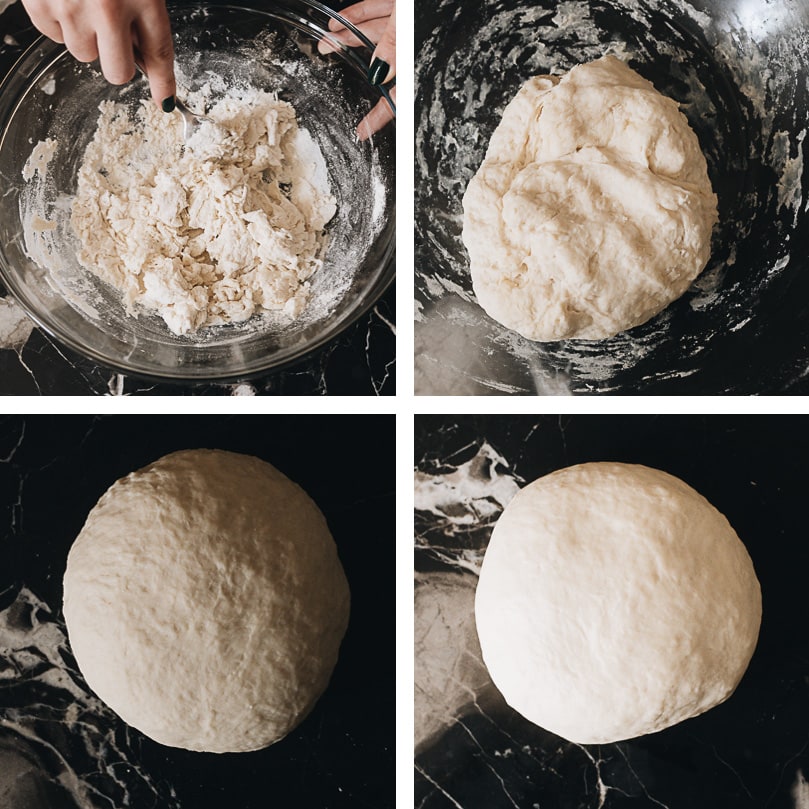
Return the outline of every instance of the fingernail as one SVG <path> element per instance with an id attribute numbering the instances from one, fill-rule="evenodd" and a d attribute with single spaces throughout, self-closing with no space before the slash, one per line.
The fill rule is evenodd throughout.
<path id="1" fill-rule="evenodd" d="M 175 99 L 173 95 L 168 97 L 162 101 L 162 110 L 166 113 L 170 113 L 174 111 L 175 107 Z"/>
<path id="2" fill-rule="evenodd" d="M 390 64 L 377 57 L 373 59 L 368 72 L 368 80 L 371 85 L 374 86 L 382 84 L 390 71 Z"/>

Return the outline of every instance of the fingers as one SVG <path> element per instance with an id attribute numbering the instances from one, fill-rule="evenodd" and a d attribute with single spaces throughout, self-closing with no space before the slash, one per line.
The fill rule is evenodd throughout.
<path id="1" fill-rule="evenodd" d="M 393 80 L 396 74 L 396 37 L 395 0 L 362 0 L 340 11 L 342 17 L 356 27 L 372 42 L 376 44 L 368 72 L 368 82 L 374 86 L 383 85 Z M 330 34 L 318 43 L 319 53 L 326 54 L 336 51 L 342 47 L 354 47 L 364 44 L 341 21 L 331 19 L 328 26 Z M 356 130 L 360 140 L 367 140 L 395 117 L 394 111 L 383 97 L 361 121 Z M 395 99 L 395 87 L 390 90 L 391 99 Z"/>
<path id="2" fill-rule="evenodd" d="M 92 62 L 98 58 L 98 49 L 95 29 L 85 25 L 81 16 L 71 14 L 63 17 L 60 21 L 65 46 L 76 59 L 82 62 L 88 63 Z"/>
<path id="3" fill-rule="evenodd" d="M 370 112 L 362 119 L 357 128 L 357 133 L 360 140 L 365 141 L 395 118 L 393 111 L 385 98 L 381 98 Z M 390 94 L 395 103 L 395 88 L 393 88 Z"/>
<path id="4" fill-rule="evenodd" d="M 26 8 L 33 24 L 41 33 L 50 39 L 58 43 L 64 43 L 64 38 L 61 27 L 58 21 L 45 14 L 39 13 L 30 9 Z"/>
<path id="5" fill-rule="evenodd" d="M 396 31 L 395 0 L 364 0 L 345 9 L 342 14 L 348 21 L 353 23 L 366 37 L 376 44 L 368 74 L 368 80 L 373 85 L 385 84 L 395 78 Z M 340 43 L 348 47 L 354 47 L 362 44 L 356 36 L 337 20 L 330 20 L 329 28 L 332 33 L 331 39 L 322 39 L 318 45 L 319 52 L 324 54 L 336 51 L 339 46 L 335 43 Z"/>
<path id="6" fill-rule="evenodd" d="M 44 35 L 55 42 L 60 43 L 64 43 L 64 36 L 60 24 L 55 20 L 46 20 L 48 21 L 36 22 L 34 23 L 35 27 Z"/>
<path id="7" fill-rule="evenodd" d="M 134 76 L 133 37 L 139 46 L 149 80 L 152 97 L 160 105 L 173 110 L 176 89 L 173 62 L 174 56 L 169 19 L 164 0 L 49 0 L 22 0 L 34 25 L 44 34 L 55 41 L 64 43 L 67 48 L 80 62 L 91 62 L 99 58 L 104 77 L 113 84 L 124 84 Z"/>
<path id="8" fill-rule="evenodd" d="M 24 0 L 24 6 L 30 17 L 33 24 L 46 36 L 57 42 L 64 43 L 69 51 L 79 60 L 85 62 L 93 62 L 98 56 L 95 28 L 85 24 L 81 5 L 62 3 L 54 3 L 47 0 Z"/>
<path id="9" fill-rule="evenodd" d="M 99 32 L 97 40 L 99 57 L 103 74 L 110 83 L 118 85 L 125 84 L 133 78 L 135 70 L 131 29 L 117 25 L 106 24 Z"/>
<path id="10" fill-rule="evenodd" d="M 392 14 L 374 52 L 368 74 L 369 82 L 373 85 L 385 84 L 393 79 L 396 73 L 396 32 L 395 15 Z"/>
<path id="11" fill-rule="evenodd" d="M 62 32 L 61 26 L 49 5 L 41 0 L 23 0 L 22 3 L 33 24 L 42 34 L 56 42 L 63 43 L 64 39 Z"/>
<path id="12" fill-rule="evenodd" d="M 359 30 L 373 43 L 378 42 L 385 30 L 387 23 L 387 19 L 381 18 L 358 26 Z M 330 39 L 335 40 L 348 47 L 355 47 L 365 44 L 346 28 L 340 30 L 330 34 Z M 323 54 L 330 53 L 338 50 L 338 46 L 329 40 L 322 38 L 318 44 L 318 51 Z"/>
<path id="13" fill-rule="evenodd" d="M 144 65 L 148 77 L 153 100 L 167 112 L 173 111 L 176 86 L 174 71 L 174 52 L 169 18 L 163 3 L 156 3 L 149 11 L 136 21 L 135 26 L 140 51 L 143 57 Z"/>
<path id="14" fill-rule="evenodd" d="M 88 63 L 95 61 L 98 57 L 98 49 L 95 32 L 86 33 L 75 28 L 66 23 L 62 25 L 65 46 L 76 59 L 81 62 Z"/>
<path id="15" fill-rule="evenodd" d="M 386 18 L 392 14 L 395 5 L 394 0 L 363 0 L 350 6 L 341 11 L 340 15 L 358 27 L 363 23 L 378 18 Z M 329 23 L 329 29 L 333 31 L 344 30 L 344 26 L 337 20 L 332 19 Z"/>

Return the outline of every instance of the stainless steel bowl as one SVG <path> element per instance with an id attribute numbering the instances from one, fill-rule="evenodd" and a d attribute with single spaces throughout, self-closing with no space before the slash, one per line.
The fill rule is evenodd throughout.
<path id="1" fill-rule="evenodd" d="M 271 316 L 256 317 L 245 323 L 210 328 L 189 336 L 175 336 L 156 315 L 128 316 L 118 293 L 79 266 L 76 256 L 77 243 L 69 224 L 70 199 L 75 192 L 77 168 L 94 131 L 101 100 L 115 99 L 136 107 L 149 90 L 141 78 L 120 89 L 106 83 L 97 67 L 80 64 L 61 46 L 41 38 L 23 55 L 0 86 L 0 174 L 4 188 L 0 200 L 0 274 L 5 285 L 36 323 L 64 344 L 99 363 L 142 377 L 205 380 L 242 378 L 292 363 L 328 342 L 372 307 L 393 279 L 395 242 L 394 133 L 392 126 L 363 143 L 355 135 L 356 124 L 386 92 L 367 84 L 366 75 L 373 47 L 370 43 L 323 57 L 316 49 L 335 13 L 313 0 L 268 0 L 260 10 L 231 6 L 179 6 L 171 9 L 177 59 L 187 91 L 197 89 L 214 73 L 229 82 L 246 81 L 257 88 L 275 91 L 295 107 L 300 125 L 307 128 L 324 153 L 338 210 L 328 227 L 329 243 L 324 266 L 311 278 L 312 296 L 304 313 L 292 323 Z M 32 194 L 38 194 L 57 225 L 54 255 L 47 261 L 33 261 L 26 250 L 23 215 Z M 35 144 L 49 137 L 59 142 L 45 182 L 24 183 L 21 171 Z M 55 275 L 46 263 L 63 268 Z"/>

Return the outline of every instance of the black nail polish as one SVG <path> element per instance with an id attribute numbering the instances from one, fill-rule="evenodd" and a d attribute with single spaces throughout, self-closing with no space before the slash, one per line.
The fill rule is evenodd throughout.
<path id="1" fill-rule="evenodd" d="M 175 100 L 174 96 L 170 96 L 162 101 L 162 110 L 166 113 L 172 113 L 175 109 Z"/>
<path id="2" fill-rule="evenodd" d="M 371 85 L 375 86 L 383 83 L 390 70 L 390 65 L 383 60 L 377 57 L 371 63 L 368 73 L 368 80 Z"/>

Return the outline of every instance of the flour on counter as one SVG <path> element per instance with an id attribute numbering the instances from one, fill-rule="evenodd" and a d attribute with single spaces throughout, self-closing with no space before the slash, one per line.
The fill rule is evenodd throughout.
<path id="1" fill-rule="evenodd" d="M 145 100 L 133 119 L 124 105 L 102 101 L 97 131 L 84 156 L 71 216 L 72 227 L 80 242 L 79 263 L 121 292 L 130 314 L 137 314 L 138 306 L 158 313 L 175 334 L 186 334 L 208 326 L 246 321 L 256 314 L 273 310 L 295 319 L 305 307 L 309 292 L 308 280 L 321 266 L 326 239 L 323 231 L 336 210 L 322 153 L 306 130 L 298 129 L 294 107 L 269 93 L 251 89 L 231 92 L 216 102 L 207 113 L 214 123 L 203 123 L 185 145 L 180 114 L 168 116 Z"/>

